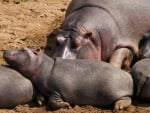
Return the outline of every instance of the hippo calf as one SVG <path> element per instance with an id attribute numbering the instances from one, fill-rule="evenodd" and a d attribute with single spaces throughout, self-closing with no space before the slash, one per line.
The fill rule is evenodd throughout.
<path id="1" fill-rule="evenodd" d="M 131 97 L 133 93 L 133 82 L 131 76 L 126 72 L 114 67 L 111 64 L 89 60 L 82 60 L 76 59 L 78 60 L 64 59 L 58 58 L 54 60 L 49 57 L 42 52 L 38 49 L 22 48 L 24 49 L 8 50 L 4 52 L 4 58 L 8 64 L 9 64 L 25 76 L 29 78 L 41 92 L 45 96 L 49 97 L 49 104 L 52 108 L 56 109 L 63 108 L 67 108 L 71 105 L 85 105 L 102 106 L 106 106 L 114 103 L 115 109 L 123 109 L 127 107 L 131 104 Z"/>
<path id="2" fill-rule="evenodd" d="M 29 102 L 32 101 L 34 93 L 34 89 L 32 83 L 28 79 L 23 76 L 18 72 L 9 68 L 2 66 L 0 66 L 0 108 L 7 108 L 14 107 L 20 104 L 24 104 Z"/>
<path id="3" fill-rule="evenodd" d="M 150 0 L 72 0 L 67 10 L 65 18 L 60 27 L 52 33 L 55 39 L 55 43 L 50 54 L 51 57 L 61 57 L 65 59 L 95 59 L 105 61 L 110 63 L 119 68 L 123 68 L 126 70 L 130 70 L 130 65 L 134 57 L 137 53 L 139 49 L 138 45 L 144 33 L 148 32 L 150 29 L 150 10 L 149 3 L 150 5 Z M 51 41 L 51 37 L 48 37 L 47 48 L 51 46 L 49 42 Z M 45 49 L 46 53 L 49 53 L 46 51 Z"/>
<path id="4" fill-rule="evenodd" d="M 150 72 L 149 68 L 150 64 L 150 59 L 146 58 L 148 59 L 143 59 L 135 63 L 131 70 L 131 73 L 133 77 L 135 86 L 135 90 L 137 98 L 141 99 L 142 100 L 149 101 L 150 103 Z"/>

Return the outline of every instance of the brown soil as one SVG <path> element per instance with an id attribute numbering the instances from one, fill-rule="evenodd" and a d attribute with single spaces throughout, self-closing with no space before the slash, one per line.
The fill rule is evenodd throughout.
<path id="1" fill-rule="evenodd" d="M 47 37 L 52 30 L 58 27 L 62 21 L 68 4 L 71 0 L 0 0 L 0 53 L 0 62 L 1 64 L 5 64 L 5 63 L 2 57 L 3 51 L 11 48 L 30 47 L 38 47 L 43 49 L 46 45 L 47 41 Z M 71 109 L 62 109 L 54 111 L 53 111 L 49 109 L 48 110 L 46 106 L 39 107 L 35 105 L 31 107 L 28 104 L 24 105 L 19 105 L 16 107 L 12 109 L 0 109 L 0 113 L 92 113 L 113 113 L 111 112 L 118 113 L 142 113 L 140 112 L 146 113 L 150 113 L 150 107 L 146 104 L 137 104 L 137 101 L 136 104 L 130 106 L 128 109 L 120 111 L 113 111 L 112 108 L 107 108 L 103 109 L 90 106 L 84 106 L 82 107 L 76 106 Z"/>

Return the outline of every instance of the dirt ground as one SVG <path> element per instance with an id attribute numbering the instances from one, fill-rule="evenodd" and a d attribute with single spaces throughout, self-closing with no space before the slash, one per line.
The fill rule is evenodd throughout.
<path id="1" fill-rule="evenodd" d="M 69 4 L 70 0 L 0 0 L 0 62 L 1 64 L 5 64 L 5 63 L 2 57 L 3 51 L 11 48 L 32 47 L 37 47 L 43 49 L 45 48 L 47 41 L 47 37 L 52 30 L 53 30 L 59 26 L 63 19 L 68 4 Z M 147 104 L 140 103 L 134 102 L 128 109 L 120 111 L 113 111 L 111 107 L 103 109 L 90 106 L 84 106 L 82 107 L 76 106 L 71 109 L 62 109 L 54 111 L 51 110 L 46 107 L 48 106 L 37 107 L 39 106 L 33 105 L 32 107 L 27 104 L 25 105 L 19 105 L 12 109 L 0 109 L 0 113 L 92 113 L 144 113 L 150 113 L 150 106 Z"/>

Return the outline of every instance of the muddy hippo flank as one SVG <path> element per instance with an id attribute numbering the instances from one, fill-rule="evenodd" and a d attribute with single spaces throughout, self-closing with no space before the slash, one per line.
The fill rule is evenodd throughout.
<path id="1" fill-rule="evenodd" d="M 33 100 L 34 95 L 34 91 L 32 83 L 28 79 L 24 77 L 18 72 L 9 68 L 2 66 L 0 66 L 0 108 L 5 108 L 14 107 L 20 104 L 24 104 L 29 102 Z"/>
<path id="2" fill-rule="evenodd" d="M 150 59 L 143 59 L 139 61 L 135 64 L 134 65 L 131 70 L 131 73 L 133 77 L 135 86 L 135 90 L 137 98 L 145 101 L 149 101 L 150 103 L 150 72 L 149 68 L 150 64 Z"/>
<path id="3" fill-rule="evenodd" d="M 50 34 L 54 34 L 56 39 L 55 41 L 56 43 L 52 50 L 51 57 L 61 57 L 67 59 L 67 58 L 78 59 L 95 59 L 109 62 L 115 66 L 121 68 L 129 69 L 131 63 L 134 55 L 138 52 L 138 46 L 139 42 L 143 36 L 144 33 L 150 30 L 150 10 L 149 3 L 150 5 L 150 0 L 92 0 L 72 0 L 66 12 L 66 16 L 59 29 Z M 47 47 L 51 46 L 48 41 Z M 50 41 L 51 37 L 47 39 Z"/>
<path id="4" fill-rule="evenodd" d="M 24 48 L 25 49 L 11 50 L 7 50 L 4 54 L 4 58 L 8 64 L 15 68 L 25 76 L 31 79 L 31 80 L 36 87 L 40 90 L 42 94 L 49 97 L 49 104 L 52 108 L 56 109 L 61 108 L 67 108 L 71 105 L 85 105 L 102 106 L 106 106 L 114 103 L 115 109 L 122 109 L 128 107 L 131 103 L 130 95 L 132 97 L 133 89 L 133 82 L 131 76 L 127 73 L 107 63 L 94 61 L 90 60 L 82 60 L 76 59 L 78 60 L 65 59 L 57 58 L 55 61 L 46 55 L 38 49 L 34 49 Z"/>

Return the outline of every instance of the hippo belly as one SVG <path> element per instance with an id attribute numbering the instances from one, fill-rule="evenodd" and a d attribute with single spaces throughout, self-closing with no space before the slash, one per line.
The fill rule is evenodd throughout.
<path id="1" fill-rule="evenodd" d="M 33 87 L 31 82 L 16 71 L 2 66 L 0 66 L 0 108 L 5 108 L 14 107 L 20 104 L 24 104 L 30 102 L 32 100 L 33 96 Z"/>

